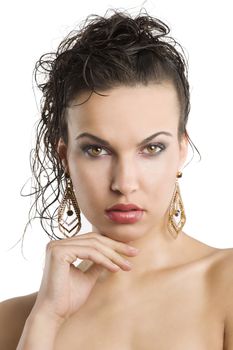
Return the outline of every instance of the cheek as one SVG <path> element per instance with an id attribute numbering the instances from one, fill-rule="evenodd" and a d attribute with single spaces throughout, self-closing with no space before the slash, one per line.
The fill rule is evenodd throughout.
<path id="1" fill-rule="evenodd" d="M 102 188 L 103 184 L 103 179 L 98 172 L 93 173 L 87 172 L 89 171 L 81 170 L 71 171 L 71 168 L 70 171 L 72 177 L 73 185 L 76 191 L 81 194 L 82 193 L 88 195 L 90 192 L 94 197 L 97 190 L 98 192 L 98 188 L 100 188 L 100 183 Z"/>
<path id="2" fill-rule="evenodd" d="M 176 176 L 177 170 L 178 158 L 174 157 L 174 153 L 173 155 L 168 154 L 166 158 L 165 157 L 158 162 L 157 162 L 155 166 L 147 170 L 144 174 L 144 178 L 147 179 L 146 184 L 146 191 L 151 203 L 154 203 L 154 210 L 159 213 L 164 214 L 168 207 L 171 201 L 174 192 L 175 186 Z"/>
<path id="3" fill-rule="evenodd" d="M 107 186 L 101 172 L 97 171 L 93 172 L 87 167 L 83 167 L 80 163 L 78 167 L 74 164 L 69 167 L 75 193 L 77 200 L 79 204 L 80 208 L 84 214 L 88 211 L 88 208 L 99 207 L 100 203 L 104 203 L 103 199 L 104 193 L 103 189 Z"/>
<path id="4" fill-rule="evenodd" d="M 154 162 L 150 163 L 148 167 L 143 169 L 143 178 L 147 180 L 148 186 L 153 187 L 151 188 L 156 188 L 156 190 L 163 192 L 168 188 L 170 184 L 174 184 L 175 179 L 177 170 L 178 158 L 171 153 L 167 153 L 166 156 L 163 156 L 159 159 Z"/>
<path id="5" fill-rule="evenodd" d="M 147 193 L 151 200 L 155 199 L 155 200 L 160 202 L 160 205 L 165 206 L 167 206 L 168 203 L 171 199 L 174 189 L 175 181 L 176 179 L 174 175 L 176 173 L 165 171 L 167 172 L 156 173 L 153 179 L 147 182 Z"/>

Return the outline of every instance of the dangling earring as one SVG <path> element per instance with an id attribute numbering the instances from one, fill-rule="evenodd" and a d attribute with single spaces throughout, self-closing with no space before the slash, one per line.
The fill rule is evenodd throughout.
<path id="1" fill-rule="evenodd" d="M 174 238 L 178 238 L 177 237 L 179 233 L 182 229 L 186 221 L 186 217 L 184 209 L 184 207 L 181 196 L 178 182 L 178 178 L 182 178 L 182 172 L 178 172 L 176 181 L 175 185 L 175 189 L 170 206 L 169 210 L 169 214 L 168 227 L 169 231 Z"/>
<path id="2" fill-rule="evenodd" d="M 66 183 L 66 187 L 64 196 L 60 205 L 58 209 L 58 219 L 59 229 L 63 234 L 65 237 L 69 238 L 74 236 L 78 233 L 81 228 L 81 224 L 80 209 L 77 202 L 74 192 L 72 182 L 70 176 L 69 178 L 69 174 L 65 173 Z M 69 217 L 74 216 L 72 215 L 77 214 L 70 220 L 72 221 L 68 222 Z M 69 233 L 76 229 L 76 231 L 72 234 Z M 64 213 L 66 209 L 66 215 L 65 217 Z"/>

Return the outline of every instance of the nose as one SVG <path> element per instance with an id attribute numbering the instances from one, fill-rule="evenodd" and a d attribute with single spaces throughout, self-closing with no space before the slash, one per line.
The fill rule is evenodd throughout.
<path id="1" fill-rule="evenodd" d="M 112 175 L 111 189 L 114 191 L 120 192 L 122 194 L 127 195 L 133 192 L 138 190 L 138 175 L 139 175 L 134 162 L 128 158 L 126 159 L 122 159 L 115 163 L 113 168 Z"/>

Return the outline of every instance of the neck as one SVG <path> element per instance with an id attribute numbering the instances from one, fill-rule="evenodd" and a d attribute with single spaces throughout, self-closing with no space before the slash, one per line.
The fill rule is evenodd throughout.
<path id="1" fill-rule="evenodd" d="M 126 285 L 136 279 L 154 272 L 174 266 L 181 260 L 184 254 L 183 253 L 182 243 L 186 236 L 181 230 L 175 239 L 167 229 L 161 228 L 159 229 L 154 227 L 145 234 L 139 238 L 126 242 L 130 245 L 134 246 L 140 250 L 137 255 L 132 257 L 121 254 L 124 258 L 132 263 L 132 269 L 128 271 L 120 270 L 116 273 L 113 273 L 106 269 L 103 272 L 100 276 L 99 281 L 104 282 L 108 281 L 112 284 L 122 285 L 121 284 Z M 92 230 L 96 231 L 95 226 Z"/>

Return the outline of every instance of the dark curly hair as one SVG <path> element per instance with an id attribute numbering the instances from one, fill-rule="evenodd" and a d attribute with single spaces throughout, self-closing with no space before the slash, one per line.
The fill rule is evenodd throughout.
<path id="1" fill-rule="evenodd" d="M 102 16 L 90 14 L 78 30 L 71 31 L 60 44 L 55 52 L 42 55 L 36 64 L 33 72 L 37 87 L 42 91 L 41 106 L 41 117 L 37 126 L 36 146 L 30 153 L 31 166 L 34 179 L 34 190 L 29 195 L 35 195 L 35 201 L 32 205 L 29 212 L 29 220 L 23 233 L 32 219 L 39 218 L 42 227 L 51 239 L 59 239 L 54 230 L 57 226 L 57 211 L 64 192 L 65 173 L 57 149 L 59 137 L 68 145 L 68 137 L 66 115 L 66 109 L 72 101 L 79 93 L 86 91 L 90 92 L 88 100 L 93 92 L 102 95 L 98 90 L 102 92 L 120 85 L 131 86 L 138 84 L 158 83 L 166 80 L 172 82 L 175 86 L 180 104 L 180 115 L 178 131 L 179 140 L 184 133 L 190 142 L 186 128 L 190 107 L 190 98 L 187 68 L 188 64 L 183 50 L 176 40 L 168 36 L 170 29 L 165 23 L 158 19 L 150 16 L 145 9 L 133 18 L 128 12 L 111 9 L 114 14 L 108 15 L 109 10 Z M 35 216 L 31 216 L 33 207 L 35 207 Z M 46 229 L 45 223 L 47 223 L 49 230 Z M 41 199 L 41 208 L 38 204 Z"/>

